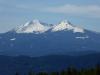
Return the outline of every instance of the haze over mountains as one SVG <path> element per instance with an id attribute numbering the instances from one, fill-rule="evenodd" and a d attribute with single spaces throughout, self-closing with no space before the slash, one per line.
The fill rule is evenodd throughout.
<path id="1" fill-rule="evenodd" d="M 70 22 L 66 20 L 62 21 L 59 23 L 55 25 L 51 24 L 44 23 L 38 20 L 32 20 L 34 21 L 30 21 L 23 25 L 19 26 L 18 27 L 11 30 L 6 33 L 0 34 L 0 54 L 7 55 L 15 56 L 16 55 L 26 55 L 35 57 L 38 56 L 52 55 L 53 54 L 64 55 L 68 54 L 71 55 L 75 54 L 73 55 L 85 54 L 93 52 L 100 52 L 100 37 L 100 33 L 98 33 L 91 31 L 87 30 L 83 28 L 78 27 Z"/>

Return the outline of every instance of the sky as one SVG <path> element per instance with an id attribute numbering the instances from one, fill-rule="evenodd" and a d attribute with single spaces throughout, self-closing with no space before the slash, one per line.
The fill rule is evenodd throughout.
<path id="1" fill-rule="evenodd" d="M 98 32 L 100 32 L 100 0 L 0 0 L 0 33 L 2 33 L 6 32 L 15 27 L 21 25 L 25 24 L 28 20 L 29 21 L 36 19 L 39 19 L 40 21 L 52 24 L 56 24 L 63 20 L 67 20 L 71 22 L 72 24 L 82 27 L 86 29 L 92 30 Z"/>

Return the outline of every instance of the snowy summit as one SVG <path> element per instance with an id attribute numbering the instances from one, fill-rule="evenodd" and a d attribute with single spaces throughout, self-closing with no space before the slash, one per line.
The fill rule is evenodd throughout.
<path id="1" fill-rule="evenodd" d="M 65 21 L 62 21 L 57 25 L 53 27 L 52 31 L 59 31 L 67 29 L 69 30 L 73 29 L 73 27 L 69 21 L 63 20 Z"/>
<path id="2" fill-rule="evenodd" d="M 45 25 L 45 26 L 38 20 L 34 20 L 29 22 L 28 22 L 23 25 L 16 28 L 15 29 L 16 33 L 34 33 L 32 32 L 37 33 L 42 33 L 48 30 L 50 27 Z"/>
<path id="3" fill-rule="evenodd" d="M 33 33 L 38 34 L 39 33 L 43 33 L 47 31 L 51 30 L 51 32 L 63 31 L 64 29 L 64 31 L 67 30 L 65 31 L 71 30 L 74 32 L 72 33 L 81 32 L 79 33 L 84 33 L 84 29 L 81 28 L 73 25 L 68 21 L 66 20 L 60 22 L 59 24 L 55 25 L 48 24 L 41 22 L 38 20 L 35 20 L 28 22 L 23 25 L 16 27 L 18 28 L 12 29 L 17 33 Z"/>
<path id="4" fill-rule="evenodd" d="M 69 21 L 66 20 L 62 21 L 58 24 L 59 25 L 53 26 L 55 27 L 51 30 L 55 32 L 56 31 L 69 30 L 73 30 L 73 32 L 79 32 L 84 33 L 84 29 L 81 28 L 76 26 L 73 26 Z"/>

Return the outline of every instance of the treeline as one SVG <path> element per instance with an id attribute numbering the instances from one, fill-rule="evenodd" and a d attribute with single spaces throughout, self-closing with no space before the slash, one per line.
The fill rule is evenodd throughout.
<path id="1" fill-rule="evenodd" d="M 100 75 L 100 65 L 96 65 L 94 68 L 82 69 L 78 70 L 75 68 L 74 67 L 70 67 L 65 70 L 63 70 L 59 72 L 53 72 L 49 73 L 45 72 L 41 72 L 37 73 L 31 71 L 26 75 Z M 15 75 L 20 75 L 17 71 Z"/>

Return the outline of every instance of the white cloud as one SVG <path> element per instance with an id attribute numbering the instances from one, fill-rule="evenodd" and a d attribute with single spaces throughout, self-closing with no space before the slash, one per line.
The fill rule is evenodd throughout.
<path id="1" fill-rule="evenodd" d="M 26 12 L 28 11 L 29 12 L 41 12 L 41 8 L 42 9 L 44 8 L 40 5 L 34 4 L 19 4 L 15 6 L 17 9 L 20 9 Z"/>
<path id="2" fill-rule="evenodd" d="M 67 5 L 58 6 L 45 8 L 44 11 L 47 12 L 57 13 L 68 14 L 78 16 L 78 15 L 81 16 L 79 15 L 83 16 L 94 17 L 100 17 L 100 6 L 98 5 L 82 5 L 84 6 L 79 5 L 65 4 Z"/>

